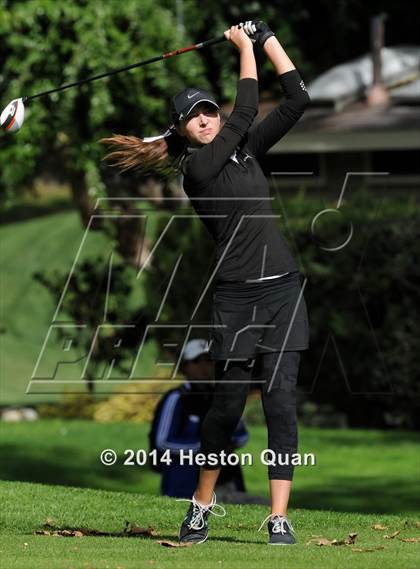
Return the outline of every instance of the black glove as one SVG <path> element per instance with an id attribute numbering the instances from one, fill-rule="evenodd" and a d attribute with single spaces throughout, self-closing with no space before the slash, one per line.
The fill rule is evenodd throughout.
<path id="1" fill-rule="evenodd" d="M 269 37 L 274 36 L 274 34 L 267 24 L 262 21 L 247 21 L 244 23 L 240 23 L 239 26 L 243 28 L 245 32 L 250 38 L 253 43 L 257 43 L 261 48 Z"/>

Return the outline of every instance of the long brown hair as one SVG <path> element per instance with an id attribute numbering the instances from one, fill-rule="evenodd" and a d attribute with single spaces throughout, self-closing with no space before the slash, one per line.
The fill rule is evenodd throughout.
<path id="1" fill-rule="evenodd" d="M 110 147 L 111 151 L 106 154 L 102 160 L 108 161 L 109 165 L 117 167 L 123 172 L 130 170 L 135 170 L 143 174 L 150 173 L 160 173 L 168 175 L 175 175 L 179 173 L 186 146 L 187 139 L 179 135 L 174 127 L 170 127 L 162 138 L 148 142 L 147 140 L 133 136 L 114 134 L 110 137 L 100 139 L 99 142 Z"/>

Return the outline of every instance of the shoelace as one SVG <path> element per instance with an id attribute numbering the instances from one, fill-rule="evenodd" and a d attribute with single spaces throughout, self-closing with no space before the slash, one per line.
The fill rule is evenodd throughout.
<path id="1" fill-rule="evenodd" d="M 192 499 L 180 498 L 182 499 L 176 499 L 176 501 L 187 501 L 193 503 L 193 511 L 191 519 L 188 526 L 191 529 L 199 530 L 203 528 L 205 523 L 204 517 L 204 513 L 207 512 L 219 517 L 224 517 L 226 514 L 224 507 L 216 503 L 216 495 L 213 493 L 212 503 L 207 506 L 203 506 L 196 501 L 196 500 L 193 494 Z M 218 513 L 212 510 L 216 507 L 221 509 L 223 513 Z"/>
<path id="2" fill-rule="evenodd" d="M 286 530 L 284 526 L 287 525 L 292 532 L 294 532 L 294 528 L 287 518 L 287 517 L 276 514 L 273 518 L 274 525 L 272 529 L 273 533 L 280 533 L 285 534 Z M 272 517 L 272 514 L 269 514 L 262 522 L 258 531 L 260 531 L 264 525 L 268 520 L 268 519 Z"/>

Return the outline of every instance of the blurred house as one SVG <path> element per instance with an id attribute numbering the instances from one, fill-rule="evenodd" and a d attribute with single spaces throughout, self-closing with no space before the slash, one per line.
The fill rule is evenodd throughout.
<path id="1" fill-rule="evenodd" d="M 370 99 L 374 84 L 372 59 L 369 54 L 348 63 L 336 66 L 313 81 L 307 86 L 311 99 L 311 104 L 300 121 L 286 137 L 271 149 L 264 166 L 267 172 L 279 171 L 314 172 L 305 176 L 280 174 L 278 178 L 280 184 L 334 189 L 342 184 L 346 172 L 389 172 L 388 176 L 372 175 L 364 176 L 367 186 L 398 189 L 420 187 L 420 47 L 408 46 L 382 49 L 382 86 L 386 96 Z M 269 112 L 270 108 L 264 108 L 264 113 Z"/>
<path id="2" fill-rule="evenodd" d="M 347 172 L 365 173 L 353 179 L 353 183 L 389 190 L 420 188 L 420 46 L 407 46 L 383 48 L 373 28 L 372 52 L 347 63 L 332 68 L 307 85 L 311 100 L 311 104 L 295 127 L 285 137 L 270 150 L 263 165 L 266 174 L 276 173 L 276 185 L 286 188 L 304 187 L 335 192 L 341 189 Z M 277 105 L 275 101 L 262 101 L 257 121 L 262 119 Z M 389 172 L 387 176 L 367 174 Z"/>

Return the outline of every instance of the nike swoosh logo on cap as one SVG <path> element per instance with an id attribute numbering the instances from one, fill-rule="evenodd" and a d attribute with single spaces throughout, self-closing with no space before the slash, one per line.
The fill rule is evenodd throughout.
<path id="1" fill-rule="evenodd" d="M 191 95 L 187 95 L 187 98 L 190 99 L 200 93 L 198 92 L 195 93 Z"/>

